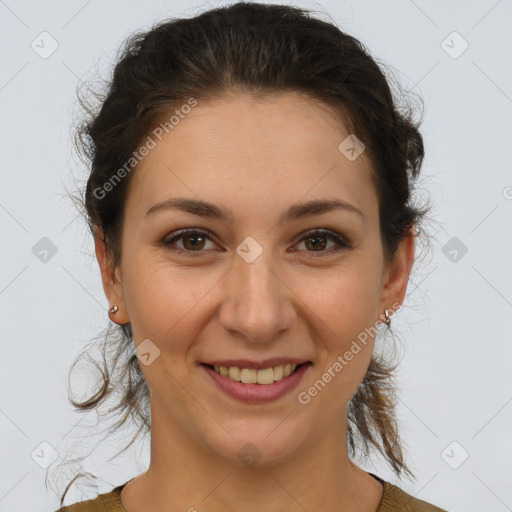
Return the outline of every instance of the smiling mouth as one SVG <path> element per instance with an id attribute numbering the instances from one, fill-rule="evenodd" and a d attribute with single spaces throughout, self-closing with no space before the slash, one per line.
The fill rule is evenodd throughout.
<path id="1" fill-rule="evenodd" d="M 217 366 L 201 363 L 216 373 L 234 381 L 241 382 L 245 384 L 257 384 L 268 385 L 285 379 L 299 370 L 303 366 L 313 364 L 309 361 L 301 364 L 294 364 L 280 365 L 258 370 L 250 368 L 231 367 L 223 366 Z"/>

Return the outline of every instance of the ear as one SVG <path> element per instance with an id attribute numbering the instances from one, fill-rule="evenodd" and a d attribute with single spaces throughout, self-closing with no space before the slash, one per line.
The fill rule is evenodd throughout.
<path id="1" fill-rule="evenodd" d="M 109 252 L 106 250 L 105 238 L 101 229 L 96 226 L 94 230 L 95 253 L 100 267 L 103 288 L 109 304 L 108 310 L 114 306 L 118 306 L 118 311 L 110 316 L 113 321 L 118 324 L 124 324 L 129 323 L 129 318 L 127 312 L 125 303 L 121 276 L 119 267 L 113 269 L 113 262 Z"/>
<path id="2" fill-rule="evenodd" d="M 381 314 L 385 309 L 392 310 L 391 315 L 400 307 L 404 300 L 411 270 L 414 260 L 416 233 L 413 226 L 405 238 L 400 242 L 393 260 L 384 270 L 383 283 L 383 287 L 381 297 Z"/>

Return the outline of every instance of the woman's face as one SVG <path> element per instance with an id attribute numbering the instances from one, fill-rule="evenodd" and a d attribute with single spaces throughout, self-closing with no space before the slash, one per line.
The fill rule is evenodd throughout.
<path id="1" fill-rule="evenodd" d="M 365 151 L 355 159 L 348 140 L 339 148 L 349 133 L 326 106 L 293 92 L 257 99 L 247 95 L 199 103 L 161 138 L 133 172 L 126 205 L 122 237 L 122 261 L 116 273 L 120 281 L 114 286 L 103 278 L 110 305 L 120 306 L 114 320 L 122 324 L 130 321 L 144 374 L 151 391 L 153 438 L 170 434 L 178 442 L 204 448 L 205 453 L 241 465 L 260 457 L 271 465 L 323 443 L 339 442 L 340 432 L 345 432 L 346 406 L 364 376 L 371 358 L 375 331 L 385 309 L 395 309 L 403 301 L 414 250 L 413 237 L 401 245 L 394 265 L 385 267 L 380 236 L 377 195 L 370 178 L 370 168 Z M 204 365 L 223 362 L 232 367 L 282 366 L 273 360 L 307 362 L 300 372 L 280 381 L 280 368 L 265 372 L 241 371 L 243 378 L 278 379 L 272 385 L 237 382 Z M 345 208 L 311 204 L 335 201 L 351 205 Z M 170 200 L 186 199 L 188 207 L 171 207 Z M 104 268 L 104 252 L 97 241 L 97 256 Z M 176 236 L 184 228 L 198 232 Z M 230 376 L 238 379 L 238 370 L 231 369 Z M 220 220 L 215 213 L 222 212 L 227 216 Z"/>

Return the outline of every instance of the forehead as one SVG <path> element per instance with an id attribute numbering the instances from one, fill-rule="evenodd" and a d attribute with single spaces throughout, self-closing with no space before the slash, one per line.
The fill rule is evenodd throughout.
<path id="1" fill-rule="evenodd" d="M 218 203 L 245 206 L 245 212 L 260 215 L 271 209 L 277 214 L 287 205 L 298 201 L 337 196 L 354 204 L 370 216 L 377 200 L 372 184 L 370 163 L 365 153 L 351 161 L 340 151 L 339 146 L 350 134 L 338 115 L 325 104 L 298 93 L 281 93 L 257 98 L 248 94 L 240 94 L 207 101 L 201 101 L 168 130 L 141 161 L 134 172 L 126 208 L 139 218 L 155 203 L 171 197 L 195 197 Z"/>

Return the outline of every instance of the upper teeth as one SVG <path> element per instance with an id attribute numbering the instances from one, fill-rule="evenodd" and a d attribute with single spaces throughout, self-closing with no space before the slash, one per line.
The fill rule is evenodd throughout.
<path id="1" fill-rule="evenodd" d="M 236 367 L 214 366 L 214 371 L 233 380 L 249 384 L 253 383 L 264 384 L 271 384 L 276 381 L 282 380 L 283 378 L 287 377 L 297 368 L 297 364 L 287 364 L 260 370 Z"/>

